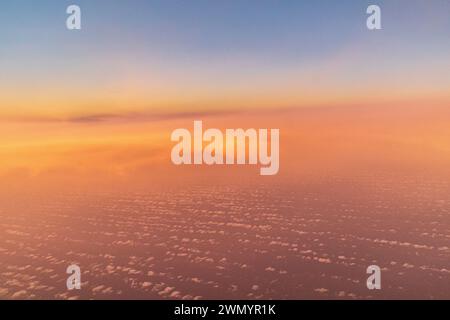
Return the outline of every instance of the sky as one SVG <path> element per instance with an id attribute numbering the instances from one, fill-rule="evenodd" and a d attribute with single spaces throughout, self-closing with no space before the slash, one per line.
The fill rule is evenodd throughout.
<path id="1" fill-rule="evenodd" d="M 171 1 L 111 1 L 97 0 L 93 1 L 19 0 L 2 2 L 0 14 L 1 25 L 0 34 L 0 86 L 2 90 L 0 116 L 7 121 L 29 119 L 68 119 L 94 116 L 151 113 L 161 114 L 234 109 L 285 108 L 400 101 L 417 101 L 423 99 L 437 103 L 449 101 L 450 69 L 450 21 L 448 17 L 450 2 L 443 0 L 421 1 L 238 1 Z M 368 31 L 365 24 L 367 6 L 373 2 L 381 6 L 383 31 Z M 65 28 L 66 6 L 77 3 L 82 9 L 82 31 L 69 31 Z"/>
<path id="2" fill-rule="evenodd" d="M 0 275 L 10 280 L 0 282 L 0 298 L 66 297 L 64 262 L 80 264 L 88 282 L 81 296 L 137 298 L 145 294 L 176 297 L 203 284 L 207 295 L 258 298 L 301 296 L 338 299 L 377 296 L 365 291 L 366 263 L 375 263 L 383 269 L 383 298 L 450 298 L 448 290 L 450 219 L 450 0 L 39 0 L 0 0 Z M 260 165 L 174 165 L 170 154 L 177 142 L 170 140 L 173 131 L 182 127 L 193 133 L 193 122 L 201 119 L 204 129 L 279 129 L 279 173 L 273 176 L 261 176 Z M 78 3 L 82 12 L 82 31 L 66 30 L 67 6 Z M 369 31 L 366 26 L 368 4 L 378 4 L 382 11 L 382 30 Z"/>
<path id="3" fill-rule="evenodd" d="M 324 172 L 341 170 L 347 174 L 360 167 L 372 173 L 376 169 L 392 172 L 399 170 L 447 172 L 450 158 L 450 58 L 450 0 L 385 1 L 335 0 L 311 1 L 237 1 L 183 1 L 41 0 L 1 1 L 0 20 L 0 177 L 7 191 L 16 182 L 20 191 L 33 180 L 37 190 L 48 184 L 71 186 L 79 182 L 92 186 L 92 179 L 101 180 L 104 186 L 134 186 L 140 180 L 150 183 L 158 178 L 174 177 L 178 180 L 186 173 L 195 183 L 201 173 L 209 180 L 216 173 L 207 169 L 174 168 L 169 158 L 171 149 L 170 133 L 177 128 L 192 128 L 193 120 L 203 120 L 206 128 L 279 128 L 281 151 L 280 177 L 296 177 L 297 173 Z M 82 8 L 82 31 L 66 30 L 66 6 L 76 3 Z M 370 31 L 366 28 L 367 5 L 377 3 L 382 9 L 382 30 Z M 229 175 L 231 169 L 223 169 L 224 177 L 239 182 L 243 172 Z M 258 176 L 251 170 L 244 170 L 247 175 Z"/>

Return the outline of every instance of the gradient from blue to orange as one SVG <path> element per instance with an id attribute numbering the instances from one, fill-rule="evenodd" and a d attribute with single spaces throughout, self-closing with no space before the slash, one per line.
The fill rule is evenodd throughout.
<path id="1" fill-rule="evenodd" d="M 181 176 L 187 173 L 191 182 L 197 182 L 199 175 L 217 182 L 216 172 L 207 168 L 175 168 L 169 159 L 171 147 L 170 134 L 176 128 L 192 128 L 192 120 L 203 120 L 207 128 L 279 128 L 281 133 L 280 182 L 306 172 L 351 174 L 360 167 L 373 174 L 379 169 L 384 173 L 407 169 L 411 172 L 447 173 L 450 159 L 450 40 L 450 2 L 444 0 L 422 1 L 166 1 L 21 1 L 3 1 L 0 12 L 0 123 L 0 177 L 8 192 L 11 185 L 19 183 L 19 190 L 34 185 L 41 189 L 47 184 L 72 188 L 79 182 L 96 190 L 111 186 L 134 187 L 140 179 L 146 183 L 171 176 L 178 185 Z M 82 31 L 66 30 L 66 7 L 75 2 L 82 9 Z M 370 31 L 366 28 L 367 6 L 376 2 L 382 9 L 382 30 Z M 226 168 L 222 176 L 239 185 L 242 173 L 230 174 L 234 169 Z M 243 171 L 256 178 L 256 169 Z"/>
<path id="2" fill-rule="evenodd" d="M 1 38 L 0 115 L 5 119 L 67 119 L 108 114 L 149 113 L 169 113 L 250 108 L 273 108 L 396 102 L 416 103 L 425 100 L 432 103 L 446 104 L 450 98 L 450 40 L 450 2 L 443 0 L 423 1 L 375 1 L 382 8 L 383 30 L 372 32 L 366 29 L 366 8 L 372 1 L 138 1 L 21 1 L 3 1 L 0 13 Z M 82 12 L 82 31 L 71 31 L 65 29 L 66 7 L 74 3 L 80 5 Z"/>

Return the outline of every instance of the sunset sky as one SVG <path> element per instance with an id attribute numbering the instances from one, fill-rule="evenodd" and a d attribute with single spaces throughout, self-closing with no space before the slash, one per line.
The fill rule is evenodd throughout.
<path id="1" fill-rule="evenodd" d="M 137 113 L 165 113 L 248 108 L 276 108 L 367 103 L 427 100 L 432 103 L 449 102 L 450 66 L 450 22 L 448 18 L 450 3 L 444 0 L 424 1 L 376 1 L 382 7 L 383 31 L 369 32 L 365 23 L 367 6 L 374 1 L 329 1 L 311 2 L 289 1 L 135 1 L 75 1 L 82 9 L 82 31 L 69 32 L 65 27 L 66 7 L 74 1 L 21 1 L 3 2 L 0 14 L 2 47 L 0 53 L 1 116 L 7 119 L 78 118 L 101 115 Z"/>
<path id="2" fill-rule="evenodd" d="M 0 299 L 417 299 L 449 299 L 450 247 L 450 0 L 21 0 L 1 0 L 0 5 Z M 175 129 L 188 129 L 184 142 L 194 135 L 194 121 L 202 121 L 203 130 L 218 129 L 217 137 L 225 137 L 222 147 L 232 145 L 226 129 L 265 129 L 279 133 L 279 171 L 273 175 L 261 175 L 261 155 L 257 164 L 175 164 L 171 157 L 172 148 L 180 142 L 170 140 Z M 82 290 L 68 291 L 66 267 L 75 264 L 82 269 Z M 82 30 L 66 29 L 67 7 L 74 4 L 81 6 Z M 381 6 L 382 30 L 368 30 L 366 23 L 368 5 Z M 380 266 L 383 290 L 368 290 L 366 269 L 371 266 Z M 195 140 L 190 154 L 203 150 L 210 142 Z M 267 144 L 278 150 L 271 137 Z"/>
<path id="3" fill-rule="evenodd" d="M 446 159 L 449 153 L 448 130 L 450 95 L 450 19 L 450 2 L 445 0 L 421 1 L 375 1 L 382 9 L 382 31 L 369 31 L 366 26 L 366 7 L 374 1 L 136 1 L 21 1 L 2 2 L 0 13 L 0 70 L 1 172 L 13 178 L 36 173 L 75 175 L 107 168 L 120 175 L 158 160 L 170 165 L 170 132 L 179 127 L 190 127 L 193 120 L 216 117 L 210 124 L 219 127 L 258 127 L 259 123 L 282 129 L 282 149 L 296 146 L 298 150 L 282 158 L 282 164 L 298 161 L 297 155 L 316 160 L 331 150 L 326 134 L 338 137 L 346 132 L 352 137 L 358 131 L 360 142 L 339 140 L 335 144 L 351 145 L 346 160 L 365 155 L 357 146 L 366 144 L 367 139 L 382 140 L 381 147 L 376 143 L 372 153 L 389 157 L 386 138 L 400 149 L 407 148 L 404 158 L 413 159 L 419 142 L 436 151 L 427 154 L 433 159 Z M 79 4 L 82 11 L 82 31 L 68 31 L 65 26 L 67 5 Z M 304 153 L 297 139 L 315 141 L 319 153 Z M 307 108 L 318 112 L 311 125 L 300 111 Z M 361 109 L 365 119 L 348 113 Z M 363 128 L 371 125 L 377 137 Z M 386 125 L 394 136 L 387 138 Z M 245 111 L 254 113 L 241 116 L 236 113 Z M 320 110 L 337 110 L 321 115 Z M 293 114 L 278 113 L 289 109 Z M 421 125 L 420 119 L 429 119 Z"/>

